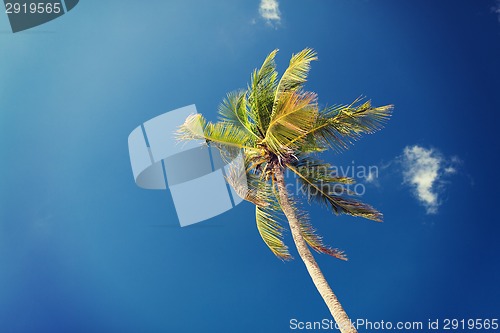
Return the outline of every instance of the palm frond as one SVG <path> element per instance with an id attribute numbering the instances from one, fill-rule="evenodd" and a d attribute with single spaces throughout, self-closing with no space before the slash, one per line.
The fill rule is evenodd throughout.
<path id="1" fill-rule="evenodd" d="M 299 142 L 303 142 L 314 139 L 319 147 L 330 148 L 340 151 L 347 149 L 349 145 L 360 138 L 364 134 L 372 134 L 381 129 L 385 123 L 390 117 L 393 109 L 393 105 L 388 105 L 377 107 L 372 106 L 371 101 L 367 101 L 359 105 L 355 105 L 361 100 L 357 99 L 350 105 L 345 105 L 326 108 L 320 112 L 314 125 L 308 131 L 297 137 L 288 144 L 291 146 Z"/>
<path id="2" fill-rule="evenodd" d="M 346 184 L 354 184 L 355 180 L 352 178 L 343 176 L 339 176 L 336 169 L 330 164 L 322 161 L 313 157 L 303 154 L 299 154 L 296 159 L 291 165 L 296 168 L 299 173 L 305 177 L 315 182 L 333 183 Z"/>
<path id="3" fill-rule="evenodd" d="M 272 118 L 277 111 L 277 108 L 283 93 L 288 92 L 294 92 L 301 89 L 303 85 L 307 80 L 307 77 L 310 70 L 310 63 L 315 60 L 317 60 L 317 53 L 312 49 L 306 48 L 298 53 L 292 55 L 289 65 L 283 74 L 278 84 L 274 95 L 274 99 L 272 111 Z"/>
<path id="4" fill-rule="evenodd" d="M 318 111 L 316 101 L 316 94 L 308 92 L 294 92 L 292 93 L 286 92 L 280 100 L 277 110 L 272 119 L 266 132 L 264 141 L 269 148 L 277 154 L 281 154 L 286 146 L 291 149 L 297 147 L 291 143 L 298 137 L 302 136 L 309 131 L 314 124 L 318 115 Z M 289 149 L 284 150 L 289 152 Z"/>
<path id="5" fill-rule="evenodd" d="M 253 172 L 249 172 L 248 170 L 237 165 L 231 165 L 231 163 L 226 175 L 226 179 L 228 183 L 241 198 L 254 204 L 261 207 L 265 207 L 272 206 L 275 200 L 274 198 L 274 194 L 270 188 L 270 185 L 260 176 Z"/>
<path id="6" fill-rule="evenodd" d="M 184 123 L 178 129 L 176 133 L 178 140 L 203 140 L 212 143 L 220 149 L 230 148 L 247 149 L 254 149 L 253 138 L 250 134 L 234 124 L 223 122 L 212 123 L 207 121 L 202 115 L 198 114 L 189 115 Z"/>
<path id="7" fill-rule="evenodd" d="M 273 106 L 275 93 L 277 82 L 277 75 L 275 62 L 274 60 L 278 50 L 276 49 L 267 56 L 259 70 L 254 70 L 251 77 L 251 83 L 247 90 L 248 92 L 249 115 L 254 121 L 255 133 L 259 133 L 260 137 L 263 138 L 269 124 Z"/>
<path id="8" fill-rule="evenodd" d="M 307 173 L 302 170 L 303 174 L 296 168 L 287 163 L 287 167 L 298 176 L 298 180 L 303 184 L 305 194 L 309 202 L 314 201 L 324 205 L 326 207 L 332 209 L 335 214 L 344 214 L 361 217 L 375 221 L 380 222 L 382 221 L 382 214 L 371 206 L 350 198 L 345 197 L 345 194 L 349 194 L 341 184 L 334 184 L 317 179 L 313 177 L 314 173 Z"/>
<path id="9" fill-rule="evenodd" d="M 327 254 L 336 258 L 343 260 L 347 260 L 347 258 L 344 254 L 344 252 L 338 249 L 332 248 L 324 244 L 322 237 L 318 235 L 316 231 L 310 223 L 310 219 L 308 213 L 303 210 L 299 208 L 299 205 L 294 199 L 290 198 L 290 204 L 299 223 L 301 235 L 309 246 L 317 252 Z"/>
<path id="10" fill-rule="evenodd" d="M 280 222 L 284 216 L 276 198 L 272 184 L 259 175 L 246 168 L 241 168 L 241 165 L 230 165 L 229 171 L 227 172 L 226 179 L 231 186 L 239 196 L 245 200 L 255 204 L 256 208 L 256 225 L 260 235 L 264 242 L 277 257 L 283 260 L 293 259 L 283 241 L 283 228 Z"/>
<path id="11" fill-rule="evenodd" d="M 220 121 L 232 124 L 238 127 L 259 139 L 258 134 L 254 132 L 254 128 L 253 119 L 249 118 L 250 113 L 248 112 L 246 95 L 246 91 L 242 90 L 230 92 L 219 106 L 219 119 Z"/>
<path id="12" fill-rule="evenodd" d="M 257 228 L 264 242 L 277 257 L 283 260 L 288 260 L 293 259 L 283 241 L 283 228 L 278 221 L 278 213 L 275 209 L 268 207 L 262 207 L 256 206 L 256 220 Z"/>
<path id="13" fill-rule="evenodd" d="M 318 235 L 316 231 L 310 223 L 308 219 L 302 218 L 299 223 L 300 223 L 300 228 L 302 236 L 309 246 L 319 253 L 323 253 L 331 256 L 341 260 L 347 260 L 347 258 L 344 253 L 344 252 L 338 249 L 329 247 L 329 246 L 324 244 L 322 237 Z"/>

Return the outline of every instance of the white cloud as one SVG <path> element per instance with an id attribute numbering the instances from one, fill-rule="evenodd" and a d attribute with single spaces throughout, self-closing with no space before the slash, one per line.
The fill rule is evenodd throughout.
<path id="1" fill-rule="evenodd" d="M 449 160 L 445 158 L 438 152 L 433 149 L 427 149 L 417 145 L 413 146 L 408 146 L 404 148 L 402 160 L 404 181 L 412 187 L 417 198 L 424 206 L 428 214 L 436 214 L 440 204 L 439 197 L 439 192 L 443 187 L 442 177 L 445 175 L 454 174 L 457 170 L 455 165 L 459 163 L 459 159 L 455 157 Z"/>
<path id="2" fill-rule="evenodd" d="M 444 170 L 445 173 L 448 174 L 453 174 L 457 172 L 456 168 L 455 168 L 451 166 L 447 167 Z"/>
<path id="3" fill-rule="evenodd" d="M 374 173 L 369 171 L 368 175 L 365 179 L 366 182 L 371 183 L 375 181 L 376 179 L 376 178 Z"/>
<path id="4" fill-rule="evenodd" d="M 491 8 L 492 12 L 497 14 L 498 16 L 498 20 L 500 23 L 500 0 L 497 0 L 494 6 L 492 7 Z"/>
<path id="5" fill-rule="evenodd" d="M 261 0 L 259 7 L 259 13 L 264 20 L 266 20 L 267 23 L 271 24 L 276 23 L 280 23 L 281 19 L 281 14 L 279 10 L 279 5 L 277 0 Z"/>
<path id="6" fill-rule="evenodd" d="M 368 172 L 365 178 L 364 179 L 365 183 L 370 184 L 374 186 L 379 187 L 380 186 L 379 179 L 379 171 L 377 166 L 370 166 L 368 170 Z"/>

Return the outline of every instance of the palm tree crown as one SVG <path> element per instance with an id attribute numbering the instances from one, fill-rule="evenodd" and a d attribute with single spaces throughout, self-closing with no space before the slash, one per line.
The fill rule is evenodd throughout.
<path id="1" fill-rule="evenodd" d="M 198 114 L 190 116 L 178 130 L 178 139 L 183 140 L 203 140 L 219 149 L 228 159 L 243 151 L 246 171 L 246 183 L 242 186 L 236 173 L 229 172 L 226 178 L 238 194 L 255 205 L 257 228 L 264 241 L 274 254 L 284 260 L 292 258 L 283 240 L 282 228 L 283 208 L 277 193 L 275 170 L 288 170 L 297 177 L 309 202 L 314 201 L 323 204 L 337 214 L 342 213 L 378 221 L 382 221 L 382 214 L 370 206 L 351 198 L 352 193 L 345 186 L 354 182 L 352 178 L 337 175 L 331 165 L 318 159 L 317 154 L 328 149 L 343 151 L 363 134 L 370 134 L 380 129 L 391 114 L 392 105 L 373 107 L 370 101 L 363 102 L 359 99 L 348 105 L 338 105 L 331 107 L 319 107 L 316 94 L 304 89 L 311 62 L 317 59 L 315 51 L 307 48 L 291 57 L 289 66 L 279 79 L 274 60 L 278 50 L 274 50 L 267 57 L 260 68 L 253 71 L 248 89 L 229 93 L 219 108 L 219 122 L 213 123 Z M 345 260 L 343 252 L 326 246 L 310 224 L 307 214 L 291 199 L 291 206 L 299 222 L 301 235 L 308 245 L 315 250 Z"/>

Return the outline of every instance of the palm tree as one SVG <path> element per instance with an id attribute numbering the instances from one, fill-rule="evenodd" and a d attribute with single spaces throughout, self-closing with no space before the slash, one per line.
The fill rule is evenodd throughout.
<path id="1" fill-rule="evenodd" d="M 278 50 L 271 52 L 258 70 L 253 71 L 248 89 L 229 93 L 219 108 L 220 121 L 213 123 L 198 114 L 189 116 L 177 132 L 178 140 L 202 140 L 218 148 L 223 156 L 229 161 L 242 154 L 245 162 L 244 182 L 238 172 L 227 172 L 226 179 L 240 196 L 254 204 L 257 228 L 263 240 L 274 254 L 284 261 L 292 258 L 283 240 L 283 213 L 288 221 L 297 250 L 318 290 L 342 332 L 357 332 L 321 271 L 309 248 L 342 260 L 347 260 L 343 252 L 325 245 L 310 223 L 308 216 L 288 190 L 285 180 L 286 172 L 294 176 L 308 200 L 321 203 L 337 214 L 342 213 L 378 221 L 382 221 L 382 214 L 370 206 L 351 198 L 353 194 L 348 188 L 355 180 L 336 174 L 332 166 L 318 159 L 317 154 L 330 148 L 341 151 L 363 134 L 376 132 L 391 115 L 392 105 L 373 107 L 369 101 L 363 102 L 359 99 L 348 105 L 339 105 L 331 107 L 319 107 L 316 94 L 303 89 L 312 61 L 317 59 L 315 51 L 307 48 L 291 57 L 289 66 L 279 80 L 274 60 Z"/>

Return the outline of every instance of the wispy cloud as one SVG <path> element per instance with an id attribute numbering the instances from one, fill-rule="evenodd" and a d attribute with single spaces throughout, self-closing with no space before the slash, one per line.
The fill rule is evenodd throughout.
<path id="1" fill-rule="evenodd" d="M 259 13 L 262 18 L 269 24 L 273 25 L 275 24 L 279 24 L 281 21 L 281 14 L 279 10 L 279 4 L 277 0 L 261 0 L 259 7 Z"/>
<path id="2" fill-rule="evenodd" d="M 376 180 L 376 178 L 375 173 L 371 172 L 370 171 L 365 179 L 366 182 L 371 183 L 375 182 Z"/>
<path id="3" fill-rule="evenodd" d="M 372 166 L 368 168 L 368 171 L 366 177 L 364 178 L 364 182 L 368 184 L 375 185 L 373 186 L 379 187 L 380 185 L 378 177 L 379 177 L 378 167 L 374 166 Z"/>
<path id="4" fill-rule="evenodd" d="M 404 182 L 411 186 L 416 197 L 426 209 L 427 214 L 433 214 L 437 213 L 440 204 L 439 195 L 444 186 L 443 177 L 457 172 L 457 166 L 459 163 L 459 159 L 455 157 L 447 159 L 437 151 L 433 149 L 428 149 L 416 145 L 404 147 L 402 159 Z"/>
<path id="5" fill-rule="evenodd" d="M 496 1 L 495 5 L 491 7 L 492 12 L 496 14 L 497 14 L 498 21 L 500 24 L 500 0 L 496 0 Z"/>

